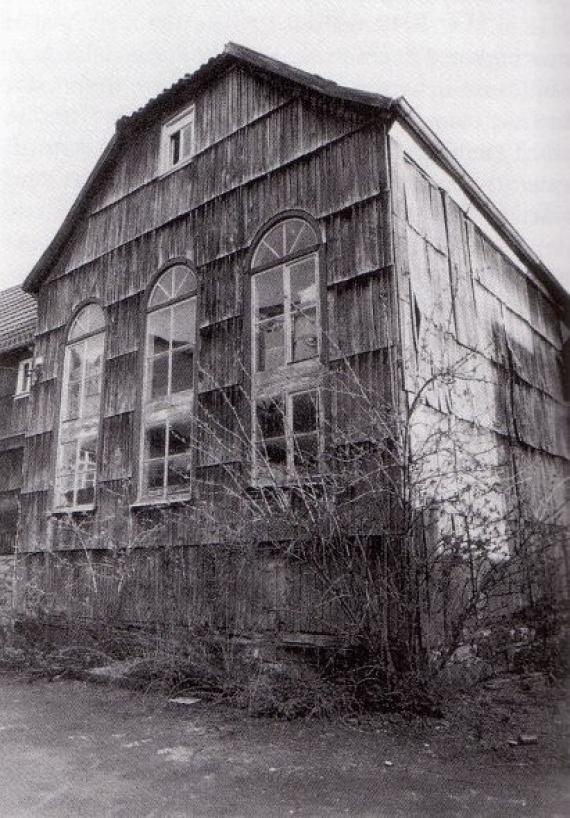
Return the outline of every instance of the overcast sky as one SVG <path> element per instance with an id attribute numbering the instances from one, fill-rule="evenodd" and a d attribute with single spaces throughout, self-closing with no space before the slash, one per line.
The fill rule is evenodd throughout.
<path id="1" fill-rule="evenodd" d="M 134 109 L 215 54 L 229 39 L 343 84 L 391 95 L 405 95 L 565 286 L 570 290 L 570 47 L 570 2 L 564 0 L 243 0 L 0 0 L 1 163 L 0 220 L 0 287 L 20 283 L 51 240 L 114 129 L 116 119 Z"/>

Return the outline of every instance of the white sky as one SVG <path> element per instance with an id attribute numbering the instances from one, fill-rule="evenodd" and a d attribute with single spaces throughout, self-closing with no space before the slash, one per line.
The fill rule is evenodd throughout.
<path id="1" fill-rule="evenodd" d="M 0 288 L 21 282 L 51 240 L 114 129 L 116 119 L 134 109 L 215 54 L 229 39 L 346 85 L 392 95 L 405 95 L 565 286 L 570 290 L 570 47 L 570 2 L 564 0 L 342 0 L 63 0 L 0 0 L 0 135 Z"/>

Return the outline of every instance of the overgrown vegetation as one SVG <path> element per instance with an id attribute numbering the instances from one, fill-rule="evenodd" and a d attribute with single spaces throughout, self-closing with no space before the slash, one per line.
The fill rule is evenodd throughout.
<path id="1" fill-rule="evenodd" d="M 241 408 L 228 401 L 225 426 L 204 410 L 197 416 L 195 434 L 202 445 L 206 436 L 218 462 L 230 463 L 189 508 L 135 515 L 124 498 L 107 526 L 74 516 L 60 522 L 55 535 L 58 546 L 73 546 L 81 561 L 57 549 L 51 556 L 51 572 L 61 570 L 57 591 L 21 580 L 16 601 L 20 617 L 46 623 L 66 608 L 64 647 L 46 651 L 65 665 L 65 657 L 139 658 L 128 676 L 133 684 L 170 693 L 194 690 L 230 701 L 254 714 L 285 717 L 330 715 L 379 708 L 438 714 L 451 689 L 480 684 L 500 671 L 546 669 L 552 676 L 564 671 L 564 600 L 567 596 L 567 532 L 562 523 L 564 495 L 558 483 L 546 488 L 538 505 L 527 503 L 529 475 L 514 468 L 509 446 L 487 430 L 435 408 L 455 401 L 479 376 L 469 355 L 427 378 L 408 405 L 378 401 L 377 384 L 363 379 L 345 359 L 342 373 L 314 385 L 312 410 L 322 418 L 318 455 L 303 448 L 301 438 L 292 437 L 294 473 L 285 476 L 259 420 L 250 434 L 251 408 L 244 396 Z M 200 592 L 206 599 L 197 622 L 183 596 L 196 588 L 177 546 L 165 547 L 160 556 L 161 588 L 133 613 L 132 598 L 145 579 L 141 564 L 153 562 L 167 531 L 207 530 L 213 543 L 200 570 Z M 262 562 L 272 568 L 270 612 L 247 626 L 242 607 L 250 603 L 242 591 Z M 291 620 L 306 630 L 307 610 L 327 638 L 327 648 L 296 654 L 275 651 Z M 235 470 L 236 453 L 256 451 L 253 479 Z M 296 601 L 288 595 L 287 584 L 292 575 L 306 596 Z M 290 423 L 282 407 L 274 406 L 274 426 Z M 138 630 L 121 630 L 119 623 L 141 619 Z M 29 632 L 28 644 L 38 644 Z"/>

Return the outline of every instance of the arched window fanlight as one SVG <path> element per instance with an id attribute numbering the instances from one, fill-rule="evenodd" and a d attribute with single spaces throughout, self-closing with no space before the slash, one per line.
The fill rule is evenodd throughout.
<path id="1" fill-rule="evenodd" d="M 102 307 L 93 303 L 85 306 L 75 317 L 70 326 L 65 350 L 59 430 L 55 488 L 55 507 L 59 509 L 80 509 L 93 507 L 95 500 L 99 422 L 102 386 L 103 356 L 105 332 L 105 319 Z"/>
<path id="2" fill-rule="evenodd" d="M 172 494 L 189 491 L 191 476 L 191 439 L 194 390 L 194 357 L 196 337 L 196 296 L 197 284 L 195 272 L 185 264 L 174 264 L 166 269 L 154 284 L 149 296 L 147 309 L 145 351 L 145 372 L 143 396 L 140 484 L 141 498 L 149 497 L 166 498 Z"/>
<path id="3" fill-rule="evenodd" d="M 267 231 L 260 239 L 252 259 L 252 269 L 263 266 L 274 264 L 287 257 L 312 250 L 318 245 L 318 239 L 312 226 L 306 221 L 300 218 L 292 217 L 279 222 Z"/>

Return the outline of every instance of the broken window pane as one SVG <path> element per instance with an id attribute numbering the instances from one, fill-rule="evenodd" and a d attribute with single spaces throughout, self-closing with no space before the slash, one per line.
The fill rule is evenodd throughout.
<path id="1" fill-rule="evenodd" d="M 313 358 L 318 355 L 318 343 L 317 330 L 316 309 L 312 307 L 301 313 L 297 312 L 293 314 L 292 321 L 292 361 L 297 362 Z"/>
<path id="2" fill-rule="evenodd" d="M 302 308 L 306 305 L 314 305 L 317 299 L 316 284 L 316 258 L 314 255 L 309 258 L 290 265 L 291 308 Z"/>
<path id="3" fill-rule="evenodd" d="M 172 421 L 169 427 L 169 455 L 181 454 L 189 451 L 191 446 L 191 425 L 189 421 L 184 420 Z"/>
<path id="4" fill-rule="evenodd" d="M 256 291 L 256 298 L 258 319 L 261 320 L 278 316 L 283 314 L 284 308 L 283 281 L 283 267 L 278 267 L 271 270 L 258 274 L 254 279 Z"/>

